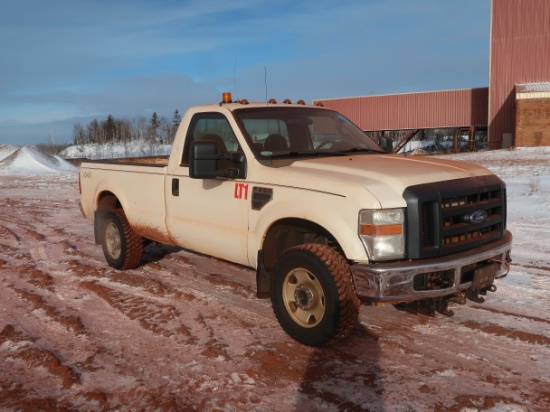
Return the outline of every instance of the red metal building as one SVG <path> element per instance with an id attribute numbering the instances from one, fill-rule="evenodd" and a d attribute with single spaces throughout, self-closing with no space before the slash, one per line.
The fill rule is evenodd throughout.
<path id="1" fill-rule="evenodd" d="M 338 110 L 364 130 L 369 131 L 463 127 L 473 125 L 487 125 L 488 88 L 471 89 L 401 94 L 336 99 L 318 100 L 326 107 Z"/>
<path id="2" fill-rule="evenodd" d="M 489 88 L 484 88 L 361 97 L 315 100 L 314 103 L 322 102 L 325 107 L 337 109 L 365 130 L 370 131 L 425 129 L 436 128 L 455 128 L 488 125 L 489 148 L 496 149 L 522 143 L 525 139 L 516 142 L 515 135 L 516 111 L 516 85 L 550 82 L 550 0 L 491 0 L 491 24 Z M 537 130 L 537 141 L 544 145 L 550 145 L 550 124 L 545 130 Z"/>
<path id="3" fill-rule="evenodd" d="M 550 76 L 550 0 L 493 0 L 491 14 L 490 68 L 489 85 L 490 94 L 489 103 L 489 137 L 490 147 L 495 149 L 512 144 L 517 144 L 514 134 L 516 114 L 516 93 L 515 86 L 519 84 L 549 82 Z M 550 135 L 545 143 L 550 146 Z"/>

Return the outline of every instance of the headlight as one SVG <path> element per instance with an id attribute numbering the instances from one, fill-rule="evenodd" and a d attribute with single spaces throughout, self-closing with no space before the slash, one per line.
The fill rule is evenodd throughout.
<path id="1" fill-rule="evenodd" d="M 362 210 L 359 215 L 359 235 L 368 252 L 371 259 L 375 261 L 399 259 L 405 257 L 405 250 L 404 209 L 383 209 L 381 210 Z"/>

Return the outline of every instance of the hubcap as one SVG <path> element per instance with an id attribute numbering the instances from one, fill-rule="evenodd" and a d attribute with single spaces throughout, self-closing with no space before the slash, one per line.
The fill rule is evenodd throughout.
<path id="1" fill-rule="evenodd" d="M 120 234 L 117 227 L 114 223 L 109 223 L 106 228 L 105 234 L 106 244 L 109 253 L 113 259 L 119 259 L 121 252 L 121 239 Z"/>
<path id="2" fill-rule="evenodd" d="M 285 306 L 292 319 L 298 324 L 303 327 L 311 328 L 319 324 L 323 317 L 325 312 L 325 298 L 323 289 L 318 279 L 312 273 L 305 269 L 301 268 L 295 268 L 286 275 L 283 285 L 283 297 Z"/>
<path id="3" fill-rule="evenodd" d="M 295 301 L 297 306 L 302 310 L 307 311 L 311 309 L 314 304 L 314 293 L 309 285 L 300 284 L 296 288 L 294 294 Z"/>

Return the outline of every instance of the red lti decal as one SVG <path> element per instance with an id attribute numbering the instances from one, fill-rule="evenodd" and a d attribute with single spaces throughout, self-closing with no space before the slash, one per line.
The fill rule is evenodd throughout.
<path id="1" fill-rule="evenodd" d="M 248 196 L 248 189 L 249 185 L 248 184 L 240 183 L 235 183 L 234 194 L 234 198 L 239 199 L 247 200 Z"/>

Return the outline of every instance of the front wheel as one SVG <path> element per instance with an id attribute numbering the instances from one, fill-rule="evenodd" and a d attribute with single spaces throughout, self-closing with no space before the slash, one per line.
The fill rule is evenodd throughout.
<path id="1" fill-rule="evenodd" d="M 101 236 L 101 242 L 104 255 L 109 265 L 116 269 L 123 270 L 135 268 L 139 265 L 143 254 L 144 245 L 143 238 L 136 234 L 132 229 L 122 209 L 117 209 L 106 214 L 103 218 Z"/>
<path id="2" fill-rule="evenodd" d="M 278 261 L 272 278 L 271 289 L 272 304 L 276 316 L 285 332 L 300 343 L 310 346 L 321 346 L 335 340 L 343 338 L 349 334 L 356 324 L 359 313 L 360 301 L 357 296 L 349 265 L 342 255 L 332 248 L 319 244 L 304 244 L 292 248 L 283 253 Z"/>

